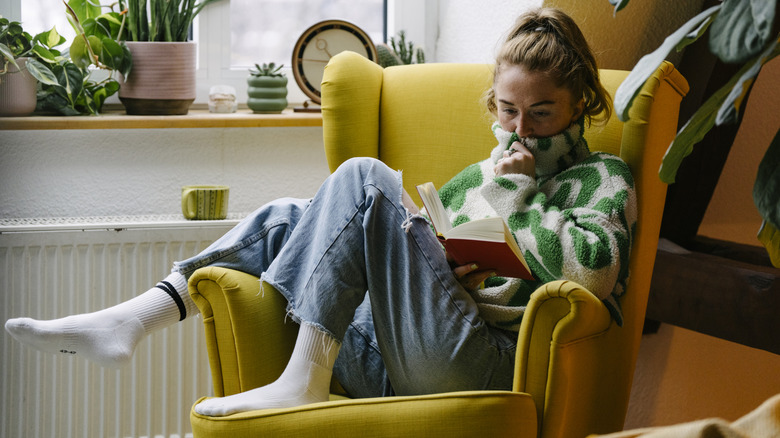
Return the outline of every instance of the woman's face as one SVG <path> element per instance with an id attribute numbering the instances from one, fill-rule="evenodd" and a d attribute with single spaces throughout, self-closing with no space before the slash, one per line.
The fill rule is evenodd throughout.
<path id="1" fill-rule="evenodd" d="M 581 116 L 585 102 L 581 98 L 577 102 L 567 88 L 557 86 L 554 80 L 545 73 L 528 70 L 520 65 L 502 65 L 494 85 L 498 119 L 503 130 L 510 132 L 516 132 L 520 138 L 549 137 L 560 133 Z"/>

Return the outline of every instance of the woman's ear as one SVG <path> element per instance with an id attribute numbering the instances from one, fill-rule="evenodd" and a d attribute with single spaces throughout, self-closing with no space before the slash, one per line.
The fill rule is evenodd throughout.
<path id="1" fill-rule="evenodd" d="M 573 116 L 571 121 L 572 123 L 576 121 L 582 116 L 584 111 L 585 103 L 584 99 L 580 99 L 574 106 L 573 111 Z"/>

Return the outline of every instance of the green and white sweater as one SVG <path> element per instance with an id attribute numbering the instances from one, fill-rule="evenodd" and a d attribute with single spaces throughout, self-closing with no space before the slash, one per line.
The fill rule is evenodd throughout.
<path id="1" fill-rule="evenodd" d="M 618 324 L 622 326 L 622 314 L 617 298 L 624 293 L 628 278 L 628 262 L 636 220 L 636 203 L 633 178 L 627 165 L 618 157 L 605 153 L 591 153 L 583 136 L 584 124 L 582 119 L 559 134 L 550 138 L 527 139 L 523 142 L 535 156 L 536 178 L 521 174 L 495 175 L 494 168 L 497 162 L 516 139 L 515 134 L 502 130 L 497 122 L 492 128 L 498 142 L 488 159 L 465 168 L 438 191 L 454 226 L 480 217 L 501 216 L 507 221 L 537 281 L 497 277 L 489 278 L 483 287 L 472 293 L 482 316 L 490 324 L 500 328 L 517 331 L 531 293 L 543 283 L 560 279 L 572 280 L 582 285 L 603 301 Z"/>

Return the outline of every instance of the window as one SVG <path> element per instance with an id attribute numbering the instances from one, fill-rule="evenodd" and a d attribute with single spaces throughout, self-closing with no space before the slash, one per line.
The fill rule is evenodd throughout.
<path id="1" fill-rule="evenodd" d="M 295 105 L 307 99 L 293 79 L 290 67 L 292 50 L 298 36 L 312 24 L 325 19 L 337 18 L 352 22 L 367 32 L 377 45 L 403 28 L 412 41 L 425 48 L 428 59 L 432 61 L 438 0 L 226 0 L 209 5 L 203 10 L 194 24 L 194 35 L 199 47 L 197 103 L 207 103 L 209 87 L 223 83 L 236 87 L 238 102 L 245 102 L 247 69 L 256 63 L 273 62 L 284 64 L 289 80 L 287 100 Z M 32 34 L 54 27 L 71 42 L 74 34 L 65 17 L 64 7 L 52 7 L 52 0 L 0 0 L 0 14 L 14 20 L 22 20 L 26 30 Z"/>
<path id="2" fill-rule="evenodd" d="M 247 68 L 257 63 L 268 62 L 289 65 L 294 44 L 299 36 L 312 24 L 326 19 L 340 19 L 353 23 L 368 33 L 376 44 L 385 41 L 384 31 L 385 19 L 385 0 L 230 0 L 230 68 Z"/>

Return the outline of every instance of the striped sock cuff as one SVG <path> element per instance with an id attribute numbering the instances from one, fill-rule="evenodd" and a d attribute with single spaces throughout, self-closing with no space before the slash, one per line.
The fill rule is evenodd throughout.
<path id="1" fill-rule="evenodd" d="M 185 319 L 187 315 L 186 307 L 181 297 L 173 285 L 167 281 L 163 280 L 155 286 L 168 294 L 178 307 L 180 319 L 179 317 L 179 322 Z"/>

